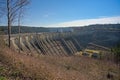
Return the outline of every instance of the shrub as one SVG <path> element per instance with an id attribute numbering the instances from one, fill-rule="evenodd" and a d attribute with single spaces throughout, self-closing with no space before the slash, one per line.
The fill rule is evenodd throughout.
<path id="1" fill-rule="evenodd" d="M 112 52 L 114 53 L 114 58 L 115 62 L 120 63 L 120 45 L 119 43 L 116 47 L 112 48 Z"/>

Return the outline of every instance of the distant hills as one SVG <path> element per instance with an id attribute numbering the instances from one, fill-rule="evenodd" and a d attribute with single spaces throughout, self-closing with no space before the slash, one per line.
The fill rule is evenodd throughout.
<path id="1" fill-rule="evenodd" d="M 79 43 L 84 46 L 85 45 L 86 47 L 87 44 L 92 42 L 93 43 L 104 46 L 108 47 L 112 47 L 119 43 L 120 43 L 120 24 L 107 24 L 103 25 L 93 25 L 82 27 L 75 27 L 73 28 L 75 32 L 77 32 L 79 35 L 75 37 L 80 39 L 78 40 L 82 43 Z"/>
<path id="2" fill-rule="evenodd" d="M 48 28 L 40 27 L 31 27 L 25 26 L 21 26 L 21 33 L 33 33 L 44 32 L 48 32 L 50 30 Z M 12 26 L 11 31 L 12 34 L 17 34 L 18 32 L 19 27 L 17 26 Z M 7 27 L 5 26 L 0 26 L 1 29 L 4 30 L 4 31 L 7 35 Z"/>
<path id="3" fill-rule="evenodd" d="M 88 31 L 89 32 L 95 30 L 93 31 L 100 30 L 114 30 L 112 29 L 116 30 L 120 30 L 120 24 L 97 24 L 95 25 L 84 26 L 70 27 L 64 27 L 52 28 L 38 27 L 33 27 L 25 26 L 21 26 L 21 33 L 32 33 L 47 32 L 63 32 L 67 31 L 65 32 L 73 31 L 77 31 L 77 32 L 81 31 L 85 32 L 83 31 Z M 17 34 L 18 32 L 18 26 L 12 26 L 11 31 L 12 34 Z M 0 30 L 4 30 L 4 31 L 7 35 L 7 27 L 5 26 L 0 26 Z"/>

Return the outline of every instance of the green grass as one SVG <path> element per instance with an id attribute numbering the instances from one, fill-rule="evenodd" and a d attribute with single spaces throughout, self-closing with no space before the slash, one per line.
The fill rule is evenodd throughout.
<path id="1" fill-rule="evenodd" d="M 0 80 L 7 80 L 7 78 L 2 76 L 0 76 Z"/>

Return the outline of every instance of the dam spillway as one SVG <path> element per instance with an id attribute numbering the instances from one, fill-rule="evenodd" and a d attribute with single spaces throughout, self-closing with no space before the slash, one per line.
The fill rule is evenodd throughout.
<path id="1" fill-rule="evenodd" d="M 65 56 L 74 55 L 75 53 L 80 51 L 81 49 L 79 42 L 79 40 L 77 38 L 73 37 L 75 34 L 70 32 L 61 33 L 57 32 L 53 33 L 32 33 L 20 34 L 20 43 L 19 42 L 19 35 L 17 34 L 15 34 L 11 35 L 11 46 L 14 50 L 18 52 L 19 48 L 21 52 L 24 52 L 28 54 L 36 54 L 36 53 L 41 55 L 56 56 Z M 7 43 L 7 38 L 6 41 Z"/>

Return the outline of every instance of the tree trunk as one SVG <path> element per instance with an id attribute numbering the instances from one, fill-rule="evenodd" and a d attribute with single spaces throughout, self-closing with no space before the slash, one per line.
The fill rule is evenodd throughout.
<path id="1" fill-rule="evenodd" d="M 22 14 L 19 13 L 18 21 L 19 33 L 19 54 L 20 52 L 20 47 L 21 49 L 20 40 L 20 35 L 21 31 L 20 22 L 20 15 Z"/>
<path id="2" fill-rule="evenodd" d="M 8 22 L 7 20 L 8 26 L 8 46 L 10 49 L 11 44 L 10 46 L 11 42 L 10 44 L 10 38 L 11 34 L 10 36 L 11 32 L 11 28 L 10 15 L 10 0 L 7 0 L 7 12 L 8 10 L 7 14 Z"/>

